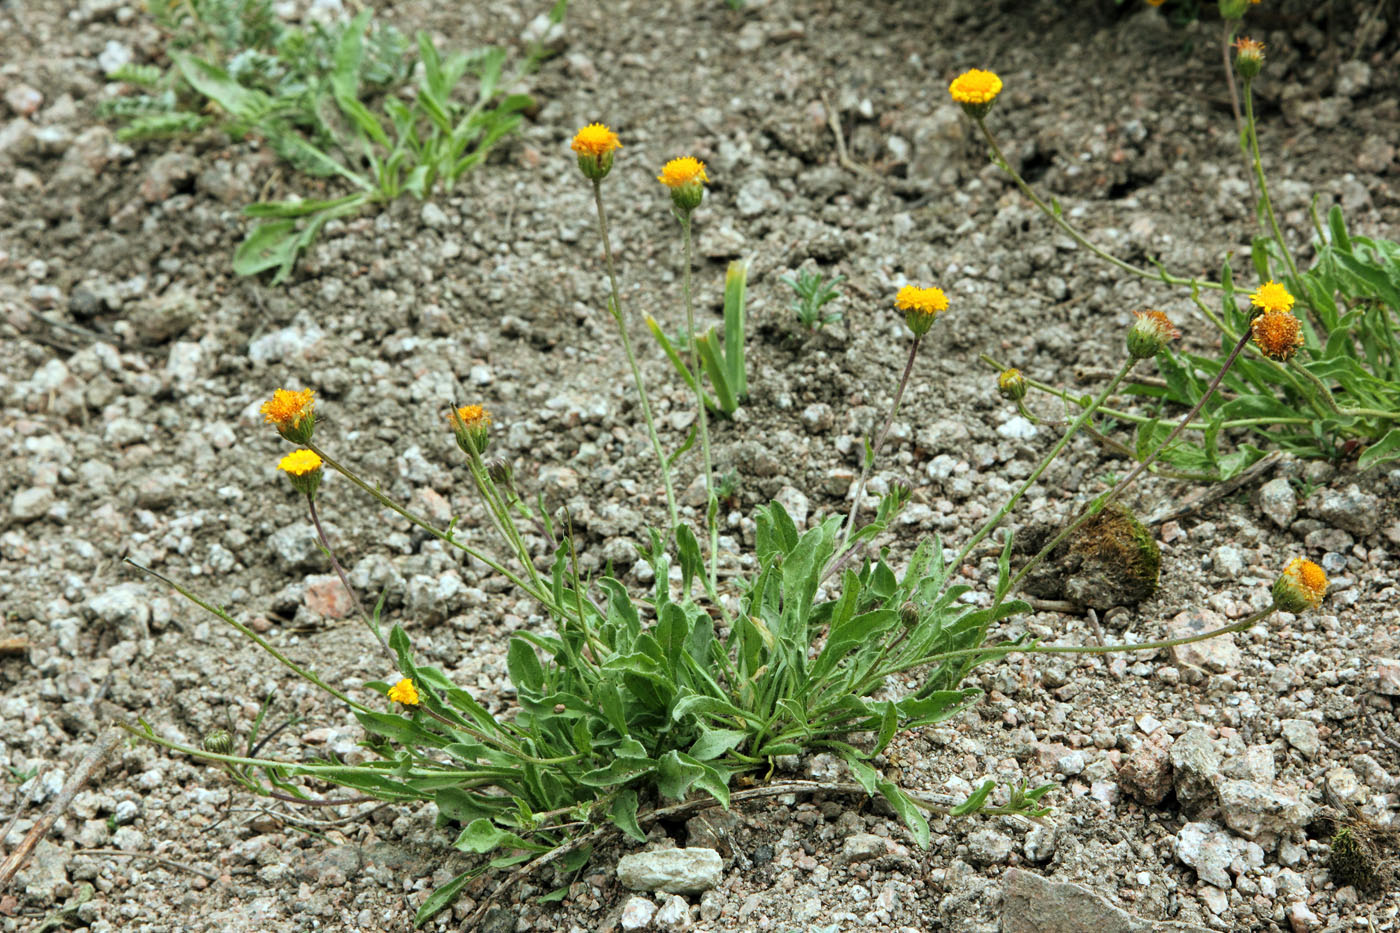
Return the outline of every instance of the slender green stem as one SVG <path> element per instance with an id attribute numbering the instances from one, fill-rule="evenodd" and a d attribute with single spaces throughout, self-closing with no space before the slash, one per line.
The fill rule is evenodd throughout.
<path id="1" fill-rule="evenodd" d="M 1116 645 L 1078 646 L 1043 645 L 1033 642 L 1022 645 L 1002 644 L 955 650 L 916 658 L 883 672 L 884 677 L 893 676 L 907 670 L 955 658 L 985 655 L 1034 654 L 1102 654 L 1123 652 L 1160 650 L 1200 642 L 1223 635 L 1245 631 L 1274 613 L 1278 607 L 1272 604 L 1267 608 L 1255 613 L 1243 620 L 1199 634 L 1172 639 Z"/>
<path id="2" fill-rule="evenodd" d="M 656 427 L 648 396 L 631 342 L 621 306 L 614 259 L 601 192 L 601 180 L 595 179 L 593 183 L 594 198 L 612 297 L 612 312 L 637 391 L 641 410 L 658 463 L 664 487 L 670 521 L 668 536 L 673 536 L 679 520 L 669 462 L 664 454 Z"/>
<path id="3" fill-rule="evenodd" d="M 976 123 L 994 153 L 998 166 L 1011 177 L 1023 194 L 1078 244 L 1100 258 L 1123 271 L 1146 279 L 1165 282 L 1169 284 L 1223 289 L 1223 285 L 1215 282 L 1175 276 L 1161 270 L 1156 271 L 1133 265 L 1117 258 L 1091 242 L 1067 221 L 1060 210 L 1046 203 L 1010 164 L 987 127 L 984 119 L 977 119 Z"/>
<path id="4" fill-rule="evenodd" d="M 384 506 L 433 536 L 455 547 L 484 564 L 529 595 L 559 617 L 564 617 L 565 611 L 555 604 L 547 591 L 534 587 L 494 558 L 460 541 L 452 534 L 440 530 L 424 519 L 407 510 L 392 499 L 367 483 L 354 473 L 331 457 L 313 442 L 307 442 L 306 447 L 316 453 L 327 466 L 344 476 L 364 492 Z"/>
<path id="5" fill-rule="evenodd" d="M 533 559 L 520 534 L 509 507 L 501 497 L 478 453 L 473 451 L 468 453 L 468 463 L 473 482 L 491 514 L 493 522 L 526 571 L 536 589 L 543 591 L 545 586 L 534 565 Z"/>
<path id="6" fill-rule="evenodd" d="M 1287 265 L 1291 277 L 1295 283 L 1299 281 L 1299 274 L 1290 250 L 1284 238 L 1277 220 L 1268 190 L 1257 138 L 1256 120 L 1254 114 L 1252 90 L 1252 79 L 1246 78 L 1243 82 L 1246 122 L 1255 176 L 1258 182 L 1262 201 L 1270 228 Z M 1314 322 L 1319 324 L 1319 329 L 1326 333 L 1320 326 L 1320 322 Z"/>
<path id="7" fill-rule="evenodd" d="M 314 496 L 307 496 L 309 512 L 320 542 L 342 584 L 350 598 L 357 613 L 393 662 L 397 664 L 397 658 L 388 645 L 382 634 L 365 611 L 341 564 L 336 557 L 320 520 Z"/>
<path id="8" fill-rule="evenodd" d="M 1250 154 L 1245 127 L 1241 112 L 1239 98 L 1230 56 L 1230 51 L 1235 33 L 1240 24 L 1240 20 L 1225 20 L 1223 25 L 1222 56 L 1237 134 L 1237 143 L 1248 164 Z M 1251 190 L 1251 204 L 1259 202 L 1256 184 L 1253 174 L 1247 170 L 1246 176 Z"/>
<path id="9" fill-rule="evenodd" d="M 1089 420 L 1095 412 L 1116 389 L 1138 361 L 1130 357 L 1095 399 L 1066 430 L 1060 439 L 1025 481 L 992 517 L 988 519 L 959 552 L 950 564 L 949 581 L 954 578 L 958 569 L 977 545 L 1000 524 L 1025 494 L 1063 450 L 1074 436 Z"/>
<path id="10" fill-rule="evenodd" d="M 1330 390 L 1319 378 L 1304 367 L 1295 355 L 1290 361 L 1291 368 L 1300 374 L 1316 391 L 1316 395 L 1330 410 L 1335 415 L 1344 416 L 1344 412 L 1334 399 Z"/>
<path id="11" fill-rule="evenodd" d="M 699 375 L 701 371 L 695 326 L 694 306 L 691 282 L 693 255 L 691 212 L 678 210 L 676 215 L 681 224 L 683 245 L 683 288 L 692 371 L 696 377 L 695 381 L 699 431 L 701 441 L 707 505 L 707 523 L 710 535 L 709 572 L 709 590 L 712 597 L 717 596 L 718 539 L 717 502 L 714 491 L 712 460 L 706 405 Z"/>
<path id="12" fill-rule="evenodd" d="M 1161 454 L 1199 413 L 1218 388 L 1226 373 L 1240 354 L 1249 338 L 1247 333 L 1237 343 L 1205 392 L 1183 419 L 1179 421 L 1164 441 L 1134 467 L 1124 479 L 1099 496 L 1084 510 L 1052 539 L 1016 573 L 1005 590 L 1005 594 L 1012 594 L 1032 569 L 1037 566 L 1065 539 L 1125 491 Z M 997 598 L 996 605 L 1000 604 L 1001 599 Z"/>
<path id="13" fill-rule="evenodd" d="M 374 712 L 370 708 L 353 700 L 345 693 L 329 685 L 314 673 L 294 662 L 254 631 L 234 618 L 226 611 L 208 602 L 190 590 L 164 575 L 127 558 L 126 562 L 141 571 L 159 580 L 198 606 L 232 627 L 251 640 L 280 663 L 296 674 L 357 711 Z"/>
<path id="14" fill-rule="evenodd" d="M 892 406 L 879 433 L 864 460 L 862 472 L 856 487 L 854 499 L 846 524 L 842 539 L 842 549 L 847 544 L 854 530 L 856 519 L 859 513 L 867 481 L 901 405 L 923 335 L 915 334 L 903 372 L 900 379 Z"/>

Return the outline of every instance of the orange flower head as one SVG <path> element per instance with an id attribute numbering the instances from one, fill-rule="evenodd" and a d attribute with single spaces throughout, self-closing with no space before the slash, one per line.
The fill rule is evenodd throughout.
<path id="1" fill-rule="evenodd" d="M 1295 558 L 1289 563 L 1272 588 L 1272 593 L 1276 606 L 1283 611 L 1295 613 L 1317 608 L 1321 605 L 1329 584 L 1327 576 L 1319 565 L 1303 558 Z"/>
<path id="2" fill-rule="evenodd" d="M 705 169 L 704 163 L 692 157 L 687 156 L 667 161 L 658 180 L 670 189 L 672 199 L 677 211 L 686 216 L 699 206 L 703 198 L 705 184 L 709 182 Z"/>
<path id="3" fill-rule="evenodd" d="M 489 430 L 492 420 L 488 411 L 482 405 L 468 405 L 456 409 L 450 413 L 449 419 L 459 447 L 470 456 L 479 458 L 485 454 L 489 441 Z"/>
<path id="4" fill-rule="evenodd" d="M 594 123 L 584 127 L 575 135 L 570 148 L 578 154 L 578 164 L 581 172 L 590 180 L 601 181 L 610 172 L 613 162 L 613 151 L 622 147 L 617 135 L 603 124 Z"/>
<path id="5" fill-rule="evenodd" d="M 412 680 L 408 678 L 402 678 L 387 691 L 387 698 L 392 702 L 396 702 L 411 706 L 419 705 L 420 701 L 419 694 Z"/>
<path id="6" fill-rule="evenodd" d="M 971 69 L 961 74 L 950 83 L 949 90 L 950 94 L 955 101 L 960 104 L 966 113 L 975 119 L 980 120 L 986 116 L 1003 87 L 1003 82 L 995 72 L 978 69 Z"/>
<path id="7" fill-rule="evenodd" d="M 1246 79 L 1251 79 L 1257 76 L 1263 67 L 1265 44 L 1247 37 L 1241 37 L 1232 44 L 1236 50 L 1235 65 L 1237 71 Z"/>
<path id="8" fill-rule="evenodd" d="M 1290 311 L 1296 301 L 1284 285 L 1270 280 L 1253 292 L 1250 297 L 1253 306 L 1264 311 Z"/>
<path id="9" fill-rule="evenodd" d="M 301 444 L 309 443 L 314 427 L 314 390 L 308 389 L 293 391 L 278 388 L 271 399 L 263 403 L 260 409 L 266 423 L 273 424 L 284 438 L 294 443 Z"/>
<path id="10" fill-rule="evenodd" d="M 1251 323 L 1253 342 L 1266 357 L 1281 362 L 1289 360 L 1304 343 L 1299 320 L 1291 313 L 1283 311 L 1268 311 L 1255 318 Z"/>
<path id="11" fill-rule="evenodd" d="M 1146 0 L 1147 4 L 1155 8 L 1162 6 L 1165 0 Z"/>

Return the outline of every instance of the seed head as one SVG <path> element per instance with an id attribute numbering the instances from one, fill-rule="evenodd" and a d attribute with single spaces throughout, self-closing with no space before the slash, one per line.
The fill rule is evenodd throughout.
<path id="1" fill-rule="evenodd" d="M 308 389 L 293 391 L 278 388 L 271 399 L 263 403 L 260 409 L 267 423 L 273 424 L 284 438 L 295 444 L 305 444 L 310 442 L 314 427 L 314 390 Z"/>
<path id="2" fill-rule="evenodd" d="M 1250 325 L 1254 343 L 1264 355 L 1273 360 L 1283 362 L 1289 360 L 1304 343 L 1299 320 L 1291 313 L 1283 311 L 1269 311 L 1254 318 Z"/>
<path id="3" fill-rule="evenodd" d="M 570 148 L 578 154 L 578 165 L 583 174 L 589 179 L 598 181 L 606 177 L 612 167 L 614 150 L 622 147 L 617 134 L 602 124 L 594 123 L 580 129 L 573 139 Z"/>
<path id="4" fill-rule="evenodd" d="M 990 111 L 995 99 L 1002 89 L 1003 84 L 999 76 L 993 72 L 977 69 L 972 69 L 963 73 L 953 80 L 949 87 L 950 94 L 969 116 L 980 121 Z"/>
<path id="5" fill-rule="evenodd" d="M 1320 606 L 1328 587 L 1328 577 L 1319 565 L 1302 558 L 1295 558 L 1289 563 L 1272 588 L 1272 596 L 1277 607 L 1281 610 L 1293 613 L 1300 613 Z"/>
<path id="6" fill-rule="evenodd" d="M 1264 61 L 1265 44 L 1247 37 L 1241 37 L 1232 44 L 1236 51 L 1235 66 L 1240 75 L 1247 80 L 1253 79 L 1261 72 Z"/>
<path id="7" fill-rule="evenodd" d="M 1169 341 L 1181 335 L 1179 331 L 1174 327 L 1164 312 L 1158 310 L 1134 311 L 1136 320 L 1130 329 L 1126 340 L 1128 351 L 1133 358 L 1139 360 L 1151 358 L 1164 349 Z"/>

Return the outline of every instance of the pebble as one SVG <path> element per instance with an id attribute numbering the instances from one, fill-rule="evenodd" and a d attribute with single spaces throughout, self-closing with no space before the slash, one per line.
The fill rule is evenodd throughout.
<path id="1" fill-rule="evenodd" d="M 30 522 L 45 516 L 56 500 L 53 490 L 48 487 L 31 487 L 16 492 L 11 501 L 10 514 L 17 522 Z"/>
<path id="2" fill-rule="evenodd" d="M 1058 844 L 1057 833 L 1053 826 L 1038 824 L 1030 829 L 1026 836 L 1023 847 L 1026 858 L 1033 863 L 1043 863 L 1049 861 L 1054 855 Z"/>
<path id="3" fill-rule="evenodd" d="M 1376 531 L 1381 510 L 1381 502 L 1378 496 L 1363 492 L 1353 483 L 1343 491 L 1323 489 L 1317 491 L 1308 499 L 1309 514 L 1335 527 L 1359 536 L 1366 536 Z"/>
<path id="4" fill-rule="evenodd" d="M 446 214 L 438 205 L 431 201 L 427 201 L 423 205 L 420 212 L 420 219 L 425 226 L 435 229 L 440 229 L 449 225 L 449 219 Z"/>
<path id="5" fill-rule="evenodd" d="M 993 933 L 1127 933 L 1208 933 L 1205 927 L 1173 921 L 1150 921 L 1137 918 L 1111 903 L 1089 887 L 1068 882 L 1053 882 L 1033 872 L 1011 867 L 1003 876 L 1001 925 L 959 925 L 946 928 Z"/>
<path id="6" fill-rule="evenodd" d="M 97 57 L 97 63 L 103 74 L 109 75 L 131 62 L 133 58 L 133 52 L 128 46 L 114 39 L 110 39 L 106 43 L 103 50 Z"/>
<path id="7" fill-rule="evenodd" d="M 783 208 L 783 199 L 766 178 L 761 175 L 745 183 L 740 189 L 735 201 L 735 206 L 742 217 L 750 218 L 777 213 Z"/>
<path id="8" fill-rule="evenodd" d="M 889 840 L 884 837 L 868 833 L 856 833 L 846 838 L 843 842 L 838 860 L 844 863 L 853 863 L 873 860 L 887 855 L 890 851 Z"/>
<path id="9" fill-rule="evenodd" d="M 805 527 L 810 511 L 810 506 L 808 497 L 794 486 L 785 485 L 774 496 L 774 500 L 781 504 L 799 530 Z"/>
<path id="10" fill-rule="evenodd" d="M 619 922 L 623 930 L 639 930 L 648 927 L 657 911 L 656 905 L 647 898 L 633 895 L 624 903 Z"/>
<path id="11" fill-rule="evenodd" d="M 4 99 L 7 105 L 15 115 L 22 117 L 28 117 L 37 112 L 43 103 L 44 97 L 42 92 L 26 84 L 18 83 L 8 88 L 4 94 Z"/>
<path id="12" fill-rule="evenodd" d="M 1159 804 L 1173 788 L 1173 773 L 1164 733 L 1160 739 L 1155 737 L 1144 742 L 1126 757 L 1118 773 L 1119 783 L 1127 793 L 1150 805 Z"/>
<path id="13" fill-rule="evenodd" d="M 653 921 L 657 928 L 664 930 L 686 930 L 692 926 L 688 901 L 678 895 L 669 896 L 656 913 Z"/>
<path id="14" fill-rule="evenodd" d="M 1279 477 L 1269 481 L 1260 488 L 1258 502 L 1260 511 L 1278 528 L 1288 528 L 1296 518 L 1298 511 L 1298 500 L 1293 485 L 1287 479 Z"/>
<path id="15" fill-rule="evenodd" d="M 661 891 L 678 894 L 698 894 L 717 886 L 721 879 L 723 865 L 720 855 L 712 848 L 686 848 L 660 849 L 626 855 L 619 860 L 616 870 L 619 881 L 626 887 L 634 890 Z"/>
<path id="16" fill-rule="evenodd" d="M 1225 780 L 1218 789 L 1222 818 L 1228 827 L 1248 839 L 1269 846 L 1280 837 L 1287 836 L 1302 829 L 1312 818 L 1313 807 L 1297 795 L 1272 786 L 1246 780 Z"/>
<path id="17" fill-rule="evenodd" d="M 1236 579 L 1245 568 L 1245 559 L 1239 548 L 1229 544 L 1219 545 L 1214 549 L 1211 556 L 1212 568 L 1218 574 L 1228 579 Z"/>
<path id="18" fill-rule="evenodd" d="M 1028 440 L 1037 435 L 1037 427 L 1021 415 L 1014 415 L 996 429 L 997 434 L 1008 439 L 1021 440 Z"/>
<path id="19" fill-rule="evenodd" d="M 1178 664 L 1217 673 L 1238 669 L 1241 663 L 1241 653 L 1235 641 L 1235 635 L 1231 633 L 1200 641 L 1171 648 L 1174 659 Z M 1189 609 L 1180 613 L 1169 622 L 1167 628 L 1167 638 L 1174 639 L 1199 634 L 1222 627 L 1227 624 L 1224 617 L 1209 609 Z"/>
<path id="20" fill-rule="evenodd" d="M 1247 842 L 1211 820 L 1186 823 L 1177 834 L 1175 842 L 1175 853 L 1178 860 L 1195 870 L 1202 881 L 1220 888 L 1230 888 L 1233 882 L 1228 870 L 1231 864 L 1244 853 Z"/>
<path id="21" fill-rule="evenodd" d="M 1216 916 L 1222 916 L 1229 908 L 1229 899 L 1227 893 L 1218 887 L 1207 885 L 1202 887 L 1199 893 L 1208 910 Z"/>
<path id="22" fill-rule="evenodd" d="M 107 588 L 101 593 L 89 598 L 84 605 L 89 615 L 112 626 L 133 626 L 144 627 L 151 619 L 150 597 L 144 584 L 133 582 L 125 582 Z"/>
<path id="23" fill-rule="evenodd" d="M 982 829 L 973 832 L 967 837 L 968 857 L 975 864 L 984 866 L 1001 863 L 1009 857 L 1013 849 L 1013 840 L 1005 834 L 993 829 Z"/>
<path id="24" fill-rule="evenodd" d="M 1288 743 L 1306 758 L 1311 759 L 1317 756 L 1321 746 L 1317 726 L 1310 721 L 1299 719 L 1284 719 L 1280 725 L 1281 733 Z"/>
<path id="25" fill-rule="evenodd" d="M 1312 912 L 1304 901 L 1295 901 L 1287 908 L 1287 916 L 1292 933 L 1306 933 L 1317 928 L 1319 924 L 1318 917 Z"/>
<path id="26" fill-rule="evenodd" d="M 1169 753 L 1169 759 L 1174 772 L 1173 780 L 1178 800 L 1188 813 L 1209 809 L 1214 804 L 1216 780 L 1219 774 L 1221 765 L 1221 755 L 1215 743 L 1202 727 L 1192 727 L 1172 743 Z"/>
<path id="27" fill-rule="evenodd" d="M 1388 696 L 1400 696 L 1400 659 L 1380 658 L 1375 661 L 1372 673 L 1373 689 L 1378 693 Z"/>

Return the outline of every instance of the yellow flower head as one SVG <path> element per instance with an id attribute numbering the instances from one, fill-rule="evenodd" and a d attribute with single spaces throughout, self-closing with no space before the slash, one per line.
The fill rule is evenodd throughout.
<path id="1" fill-rule="evenodd" d="M 1162 6 L 1165 0 L 1145 0 L 1149 5 L 1153 7 L 1158 7 Z"/>
<path id="2" fill-rule="evenodd" d="M 666 163 L 658 180 L 673 190 L 698 183 L 708 183 L 709 179 L 706 174 L 704 163 L 692 157 L 687 156 L 671 160 Z"/>
<path id="3" fill-rule="evenodd" d="M 1253 319 L 1251 326 L 1252 337 L 1255 344 L 1264 355 L 1276 361 L 1283 362 L 1291 358 L 1304 343 L 1299 320 L 1291 313 L 1284 311 L 1268 311 Z"/>
<path id="4" fill-rule="evenodd" d="M 906 324 L 918 337 L 927 332 L 938 315 L 947 310 L 949 303 L 947 297 L 941 289 L 936 287 L 923 288 L 907 284 L 896 293 L 895 307 L 906 312 Z"/>
<path id="5" fill-rule="evenodd" d="M 1290 311 L 1295 301 L 1294 297 L 1290 294 L 1285 286 L 1270 280 L 1253 292 L 1250 297 L 1253 306 L 1264 311 L 1278 311 L 1285 312 Z"/>
<path id="6" fill-rule="evenodd" d="M 604 125 L 595 123 L 589 125 L 578 131 L 571 144 L 571 149 L 578 154 L 578 164 L 582 173 L 591 180 L 600 181 L 610 172 L 613 162 L 613 151 L 621 147 L 618 136 Z"/>
<path id="7" fill-rule="evenodd" d="M 322 478 L 322 459 L 314 452 L 307 449 L 298 449 L 284 456 L 278 463 L 278 468 L 287 473 L 292 486 L 298 491 L 309 497 L 314 497 Z"/>
<path id="8" fill-rule="evenodd" d="M 418 692 L 412 680 L 408 678 L 402 678 L 388 690 L 387 697 L 390 701 L 412 706 L 418 705 L 420 701 Z"/>
<path id="9" fill-rule="evenodd" d="M 448 415 L 458 444 L 470 456 L 479 457 L 484 456 L 489 442 L 489 428 L 492 422 L 489 412 L 482 405 L 468 405 L 456 409 Z"/>
<path id="10" fill-rule="evenodd" d="M 977 69 L 972 69 L 961 74 L 950 83 L 949 91 L 954 100 L 960 104 L 968 115 L 980 120 L 986 115 L 1003 86 L 1002 80 L 994 72 Z"/>
<path id="11" fill-rule="evenodd" d="M 605 125 L 594 123 L 579 130 L 573 139 L 571 149 L 577 153 L 598 156 L 610 153 L 615 150 L 622 147 L 618 136 Z"/>
<path id="12" fill-rule="evenodd" d="M 314 390 L 308 389 L 293 391 L 278 388 L 271 399 L 265 402 L 260 408 L 266 422 L 275 425 L 282 436 L 293 443 L 305 444 L 310 441 L 314 424 Z"/>
<path id="13" fill-rule="evenodd" d="M 1279 610 L 1296 613 L 1319 607 L 1326 593 L 1329 583 L 1326 574 L 1319 565 L 1302 558 L 1295 558 L 1289 563 L 1272 588 L 1272 594 Z"/>
<path id="14" fill-rule="evenodd" d="M 305 449 L 298 449 L 284 456 L 278 463 L 278 468 L 294 476 L 303 476 L 322 468 L 322 460 L 315 452 Z"/>

